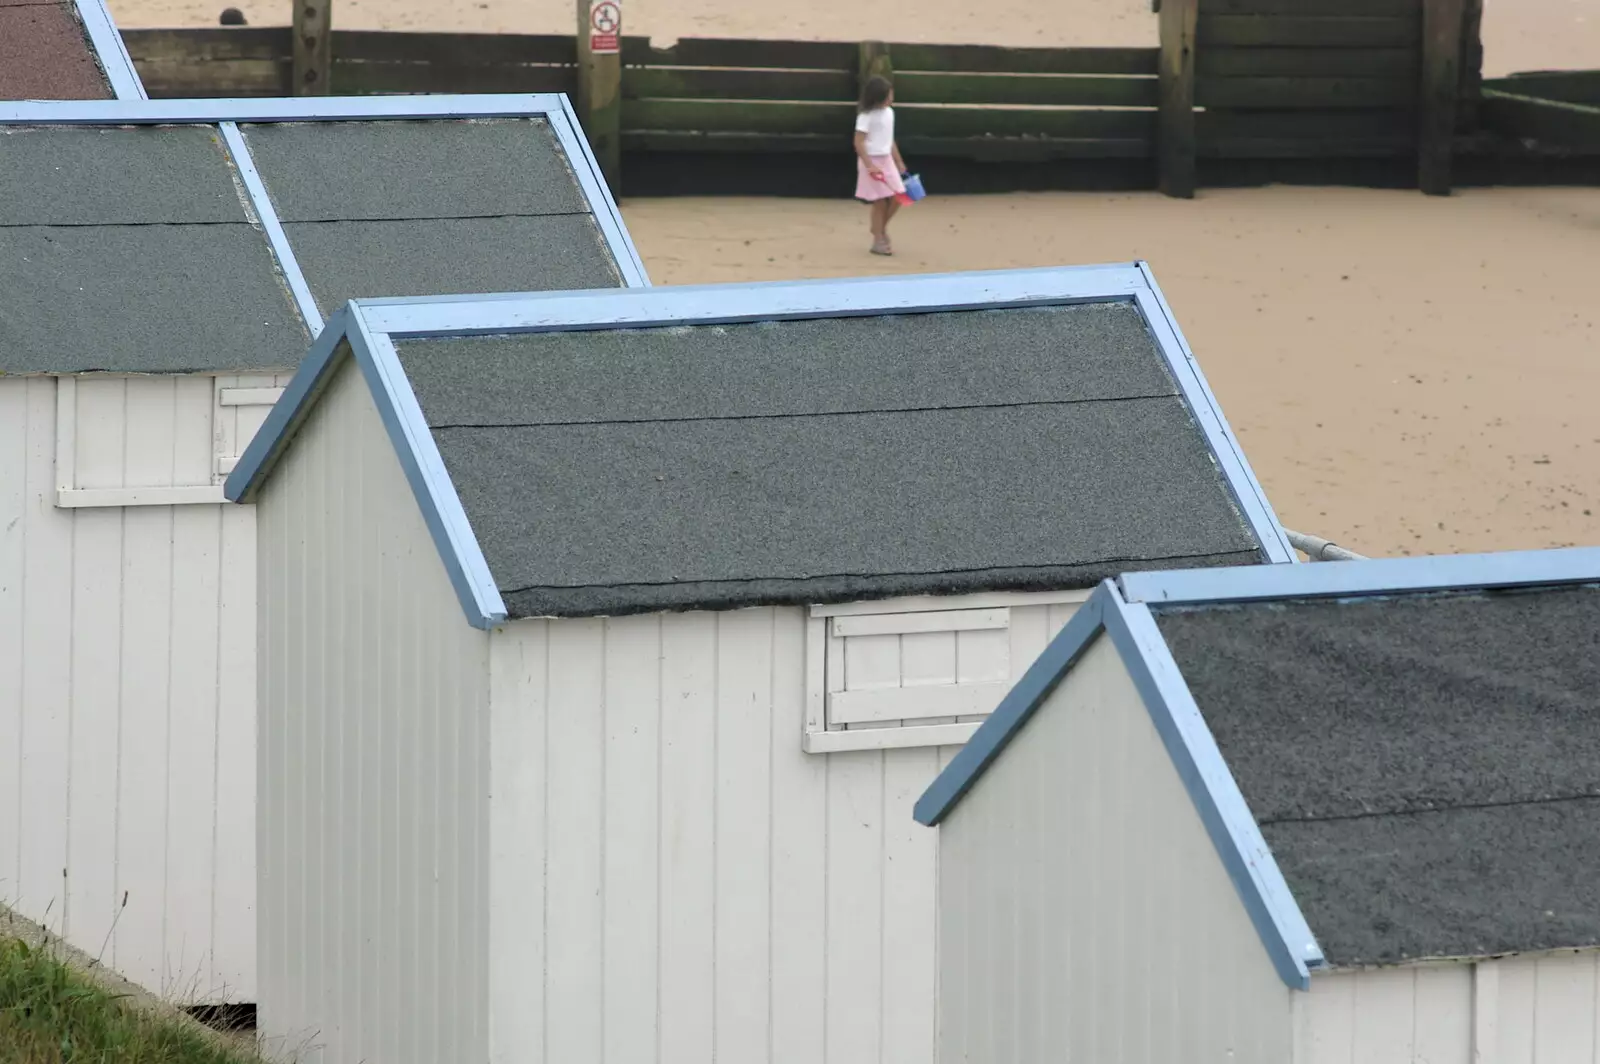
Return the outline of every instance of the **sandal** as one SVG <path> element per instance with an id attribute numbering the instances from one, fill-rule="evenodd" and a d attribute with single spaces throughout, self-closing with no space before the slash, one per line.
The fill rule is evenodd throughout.
<path id="1" fill-rule="evenodd" d="M 893 254 L 892 248 L 887 238 L 881 238 L 874 241 L 870 249 L 871 254 L 885 256 L 889 256 Z"/>

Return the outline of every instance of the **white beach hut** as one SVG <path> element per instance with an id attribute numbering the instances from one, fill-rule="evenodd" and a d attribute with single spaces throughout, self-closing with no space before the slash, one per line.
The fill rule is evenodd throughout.
<path id="1" fill-rule="evenodd" d="M 0 637 L 0 899 L 148 988 L 193 1002 L 254 1001 L 255 521 L 252 507 L 225 506 L 221 484 L 298 365 L 328 309 L 367 292 L 483 292 L 509 283 L 527 289 L 646 283 L 564 98 L 557 95 L 345 99 L 153 101 L 138 99 L 0 104 Z"/>
<path id="2" fill-rule="evenodd" d="M 260 544 L 260 1029 L 274 1047 L 313 1061 L 781 1061 L 934 1059 L 935 840 L 911 822 L 912 802 L 1098 580 L 1121 569 L 1291 561 L 1292 554 L 1143 266 L 1139 265 L 782 284 L 641 289 L 462 301 L 356 301 L 333 319 L 227 483 L 229 497 L 257 503 Z"/>
<path id="3" fill-rule="evenodd" d="M 1234 1061 L 1238 1064 L 1510 1064 L 1595 1060 L 1600 1030 L 1600 549 L 1566 550 L 1135 574 L 1102 584 L 917 804 L 917 819 L 939 827 L 940 1061 L 1094 1062 Z"/>

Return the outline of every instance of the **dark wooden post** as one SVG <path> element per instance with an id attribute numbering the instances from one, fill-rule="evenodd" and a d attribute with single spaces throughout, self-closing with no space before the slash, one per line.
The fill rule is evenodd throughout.
<path id="1" fill-rule="evenodd" d="M 1422 67 L 1418 129 L 1418 185 L 1426 195 L 1448 195 L 1451 190 L 1452 152 L 1461 79 L 1465 0 L 1423 0 Z"/>
<path id="2" fill-rule="evenodd" d="M 1480 127 L 1479 115 L 1482 89 L 1482 69 L 1483 51 L 1481 29 L 1484 0 L 1466 0 L 1462 22 L 1462 65 L 1459 87 L 1456 127 L 1458 133 L 1476 132 Z"/>
<path id="3" fill-rule="evenodd" d="M 892 62 L 888 47 L 885 43 L 876 41 L 865 41 L 859 43 L 859 53 L 857 87 L 858 95 L 868 79 L 873 76 L 893 77 Z"/>
<path id="4" fill-rule="evenodd" d="M 622 100 L 621 79 L 622 0 L 577 0 L 578 30 L 577 36 L 578 106 L 579 118 L 602 173 L 614 196 L 620 197 L 620 145 Z"/>
<path id="5" fill-rule="evenodd" d="M 291 93 L 296 96 L 326 95 L 331 92 L 332 53 L 331 48 L 331 0 L 294 0 L 292 25 L 293 41 L 293 67 Z"/>
<path id="6" fill-rule="evenodd" d="M 1159 82 L 1160 101 L 1158 138 L 1159 186 L 1164 195 L 1181 198 L 1193 198 L 1196 185 L 1196 143 L 1194 103 L 1195 57 L 1199 0 L 1162 0 L 1159 12 L 1160 43 Z"/>

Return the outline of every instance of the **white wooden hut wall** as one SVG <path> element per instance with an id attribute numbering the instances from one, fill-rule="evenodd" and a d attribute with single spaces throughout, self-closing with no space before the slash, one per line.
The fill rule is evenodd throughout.
<path id="1" fill-rule="evenodd" d="M 270 1056 L 305 1063 L 453 1064 L 486 1060 L 488 1041 L 487 949 L 490 937 L 487 878 L 490 862 L 488 751 L 489 635 L 467 624 L 358 368 L 347 362 L 302 427 L 299 445 L 285 455 L 258 507 L 262 663 L 261 710 L 260 789 L 260 987 L 257 1021 Z M 533 1008 L 535 969 L 523 968 L 508 983 L 518 1009 Z M 534 1059 L 525 1047 L 507 1063 Z"/>
<path id="2" fill-rule="evenodd" d="M 1600 950 L 1586 949 L 1314 974 L 1310 993 L 1294 993 L 1294 1064 L 1540 1064 L 1590 1064 L 1600 1058 Z"/>
<path id="3" fill-rule="evenodd" d="M 961 726 L 949 721 L 866 720 L 823 738 L 867 748 L 808 754 L 807 707 L 816 703 L 820 617 L 803 608 L 759 608 L 724 612 L 513 622 L 492 640 L 492 777 L 526 780 L 491 802 L 494 847 L 491 965 L 497 1039 L 508 1060 L 599 1059 L 689 1061 L 933 1061 L 935 1041 L 937 836 L 912 820 L 912 806 L 957 747 L 898 744 L 927 741 L 912 729 Z M 950 703 L 940 690 L 1020 676 L 1077 607 L 1023 596 L 971 596 L 911 603 L 860 603 L 843 615 L 868 620 L 858 646 L 835 652 L 847 670 L 836 686 L 893 697 L 919 687 Z M 543 1058 L 523 1056 L 542 1044 Z"/>
<path id="4" fill-rule="evenodd" d="M 141 984 L 187 1001 L 254 1000 L 255 564 L 255 508 L 223 504 L 220 483 L 267 414 L 288 376 L 104 375 L 0 378 L 0 455 L 17 456 L 0 464 L 0 781 L 0 898 Z"/>
<path id="5" fill-rule="evenodd" d="M 1226 1060 L 1240 1064 L 1282 1064 L 1290 1059 L 1290 993 L 1272 964 L 1129 675 L 1109 638 L 1101 635 L 936 832 L 940 848 L 940 1061 L 1149 1062 Z"/>
<path id="6" fill-rule="evenodd" d="M 913 822 L 911 806 L 955 751 L 910 732 L 951 722 L 872 720 L 825 729 L 825 740 L 873 745 L 831 753 L 808 753 L 807 707 L 826 703 L 824 687 L 864 691 L 990 683 L 1000 667 L 1019 675 L 1075 611 L 1078 595 L 988 596 L 851 605 L 515 622 L 487 635 L 467 625 L 363 380 L 348 364 L 324 394 L 259 500 L 262 631 L 262 764 L 261 1027 L 279 1051 L 322 1049 L 321 1060 L 399 1063 L 488 1058 L 501 1064 L 579 1060 L 796 1062 L 933 1061 L 936 1035 L 937 836 Z M 895 608 L 938 617 L 886 632 L 887 620 L 841 626 L 837 638 L 869 640 L 840 650 L 846 675 L 826 672 L 827 615 L 884 618 Z"/>

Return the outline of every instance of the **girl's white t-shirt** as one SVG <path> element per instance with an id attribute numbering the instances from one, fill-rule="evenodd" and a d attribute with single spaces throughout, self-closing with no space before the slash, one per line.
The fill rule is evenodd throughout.
<path id="1" fill-rule="evenodd" d="M 891 154 L 892 145 L 894 140 L 894 115 L 892 107 L 884 106 L 857 115 L 855 131 L 865 134 L 865 152 L 870 156 L 885 156 Z"/>

